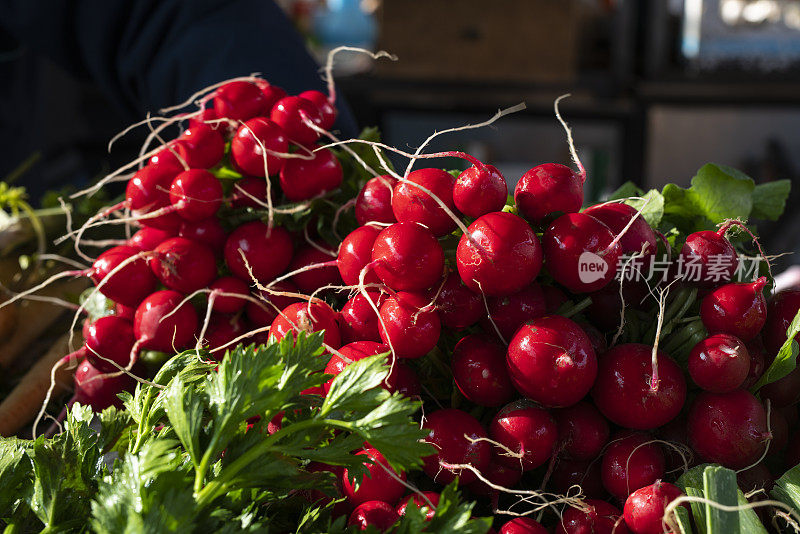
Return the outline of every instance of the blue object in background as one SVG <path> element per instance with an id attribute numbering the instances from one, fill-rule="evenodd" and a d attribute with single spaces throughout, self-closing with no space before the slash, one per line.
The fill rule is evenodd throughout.
<path id="1" fill-rule="evenodd" d="M 373 16 L 362 9 L 360 0 L 328 0 L 326 8 L 319 9 L 314 15 L 314 32 L 323 47 L 329 50 L 342 45 L 364 48 L 372 50 L 375 45 L 377 33 L 377 24 Z"/>

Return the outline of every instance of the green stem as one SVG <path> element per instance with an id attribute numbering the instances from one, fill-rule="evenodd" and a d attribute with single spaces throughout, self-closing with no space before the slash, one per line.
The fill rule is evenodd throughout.
<path id="1" fill-rule="evenodd" d="M 591 297 L 587 297 L 575 304 L 570 303 L 566 303 L 555 313 L 564 317 L 569 318 L 579 313 L 590 306 L 592 303 Z"/>
<path id="2" fill-rule="evenodd" d="M 202 458 L 200 463 L 196 468 L 195 472 L 194 491 L 197 494 L 202 490 L 204 481 L 206 477 L 206 474 L 211 463 L 212 457 L 216 450 L 217 441 L 219 441 L 217 432 L 212 438 Z"/>

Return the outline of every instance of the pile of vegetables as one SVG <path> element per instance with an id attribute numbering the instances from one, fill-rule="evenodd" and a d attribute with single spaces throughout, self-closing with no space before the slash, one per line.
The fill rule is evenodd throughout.
<path id="1" fill-rule="evenodd" d="M 458 151 L 408 154 L 380 143 L 375 130 L 342 142 L 331 131 L 336 120 L 335 92 L 291 95 L 257 77 L 226 82 L 192 98 L 198 110 L 164 116 L 136 162 L 98 183 L 127 178 L 126 197 L 68 232 L 76 255 L 92 266 L 58 273 L 55 278 L 89 277 L 94 285 L 82 294 L 74 320 L 84 317 L 83 329 L 64 338 L 83 345 L 46 369 L 50 377 L 71 370 L 74 386 L 69 400 L 48 393 L 30 439 L 0 439 L 0 516 L 8 531 L 118 531 L 435 532 L 565 533 L 760 532 L 800 529 L 800 436 L 798 432 L 800 289 L 769 296 L 773 276 L 751 224 L 780 217 L 790 188 L 787 180 L 758 185 L 735 169 L 712 164 L 702 167 L 686 189 L 673 185 L 645 192 L 629 182 L 600 204 L 584 207 L 583 187 L 588 175 L 572 148 L 576 169 L 555 162 L 535 166 L 522 176 L 511 196 L 500 170 Z M 99 225 L 128 226 L 131 236 L 92 257 L 83 233 Z M 462 171 L 419 165 L 419 159 L 458 157 L 468 162 Z M 173 141 L 163 142 L 160 133 L 180 122 L 187 128 Z M 389 164 L 387 150 L 409 157 L 402 173 Z M 39 421 L 50 400 L 51 428 L 38 436 Z M 7 303 L 35 294 L 47 281 L 13 297 Z"/>

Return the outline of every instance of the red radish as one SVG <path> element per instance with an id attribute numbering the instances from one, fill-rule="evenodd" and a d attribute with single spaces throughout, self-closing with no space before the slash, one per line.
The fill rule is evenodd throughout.
<path id="1" fill-rule="evenodd" d="M 399 518 L 399 517 L 393 506 L 383 501 L 367 501 L 356 508 L 352 513 L 348 521 L 348 526 L 356 526 L 360 530 L 366 530 L 370 526 L 382 532 L 388 531 Z"/>
<path id="2" fill-rule="evenodd" d="M 197 115 L 192 116 L 189 120 L 188 124 L 189 128 L 195 127 L 201 125 L 207 125 L 214 129 L 225 129 L 226 125 L 220 122 L 211 122 L 220 118 L 213 107 L 206 107 Z"/>
<path id="3" fill-rule="evenodd" d="M 519 464 L 512 468 L 498 462 L 495 457 L 497 455 L 493 455 L 490 464 L 481 474 L 493 484 L 505 488 L 512 488 L 520 482 L 523 472 Z M 478 478 L 467 486 L 472 494 L 483 496 L 489 496 L 497 493 L 499 491 L 494 489 Z"/>
<path id="4" fill-rule="evenodd" d="M 744 343 L 736 337 L 728 334 L 717 334 L 709 337 L 700 342 L 691 350 L 688 361 L 688 369 L 693 381 L 704 390 L 716 393 L 723 393 L 735 390 L 741 386 L 747 377 L 750 370 L 750 356 Z"/>
<path id="5" fill-rule="evenodd" d="M 383 455 L 377 450 L 373 448 L 367 448 L 356 453 L 356 456 L 366 456 L 372 463 L 366 466 L 367 475 L 354 483 L 348 469 L 344 469 L 342 477 L 342 489 L 343 493 L 353 505 L 359 505 L 368 501 L 383 501 L 391 504 L 397 502 L 405 492 L 405 487 L 401 481 L 406 481 L 406 476 L 405 472 L 398 473 L 391 468 Z"/>
<path id="6" fill-rule="evenodd" d="M 406 176 L 408 181 L 398 182 L 394 187 L 391 201 L 394 215 L 399 222 L 418 223 L 426 227 L 437 237 L 443 236 L 453 231 L 457 227 L 456 223 L 436 201 L 431 194 L 439 198 L 451 211 L 455 211 L 455 206 L 453 202 L 453 190 L 455 178 L 444 170 L 433 168 L 426 168 L 413 171 Z M 430 194 L 417 187 L 418 185 L 428 190 Z"/>
<path id="7" fill-rule="evenodd" d="M 171 290 L 163 290 L 150 294 L 137 308 L 134 320 L 134 334 L 138 343 L 142 349 L 173 353 L 189 347 L 194 340 L 194 335 L 198 326 L 198 317 L 193 307 L 187 302 L 181 304 L 184 298 L 182 294 Z"/>
<path id="8" fill-rule="evenodd" d="M 416 493 L 410 495 L 401 500 L 400 504 L 395 508 L 399 516 L 404 516 L 407 508 L 411 502 L 425 514 L 426 520 L 431 520 L 434 516 L 441 496 L 438 493 L 430 491 L 426 491 L 422 492 L 425 498 L 423 498 L 420 494 Z"/>
<path id="9" fill-rule="evenodd" d="M 704 392 L 697 396 L 690 409 L 688 417 L 688 432 L 690 444 L 703 460 L 719 463 L 732 469 L 739 469 L 755 463 L 762 454 L 770 437 L 767 431 L 767 419 L 764 407 L 753 395 L 744 390 L 738 390 L 720 394 Z"/>
<path id="10" fill-rule="evenodd" d="M 248 302 L 245 298 L 240 298 L 232 295 L 249 296 L 249 287 L 246 283 L 239 279 L 231 276 L 225 276 L 219 278 L 209 286 L 215 296 L 212 307 L 215 312 L 224 313 L 234 313 L 242 309 Z M 229 296 L 223 296 L 218 293 L 232 294 Z"/>
<path id="11" fill-rule="evenodd" d="M 579 325 L 589 338 L 596 355 L 605 353 L 608 349 L 607 341 L 604 335 L 594 325 L 584 321 L 577 321 Z"/>
<path id="12" fill-rule="evenodd" d="M 343 178 L 343 171 L 341 165 L 333 152 L 325 148 L 314 151 L 313 159 L 309 160 L 298 158 L 287 159 L 280 171 L 280 184 L 283 192 L 287 199 L 293 202 L 308 200 L 319 197 L 336 189 L 341 185 Z"/>
<path id="13" fill-rule="evenodd" d="M 766 368 L 766 357 L 764 353 L 763 343 L 761 341 L 760 337 L 758 337 L 745 345 L 750 356 L 750 366 L 747 377 L 742 385 L 742 389 L 748 389 L 754 385 L 762 376 Z"/>
<path id="14" fill-rule="evenodd" d="M 567 494 L 572 486 L 580 486 L 583 494 L 589 498 L 603 498 L 607 495 L 602 483 L 601 468 L 601 462 L 593 460 L 591 461 L 581 461 L 566 459 L 560 459 L 553 471 L 550 484 L 551 489 L 560 494 Z"/>
<path id="15" fill-rule="evenodd" d="M 570 168 L 564 165 L 553 163 L 546 163 L 535 167 L 526 172 L 517 183 L 514 194 L 514 201 L 521 214 L 529 220 L 537 224 L 542 223 L 549 215 L 557 213 L 573 213 L 579 211 L 583 203 L 583 182 L 586 176 L 577 174 Z"/>
<path id="16" fill-rule="evenodd" d="M 437 283 L 442 277 L 444 266 L 444 253 L 439 243 L 430 231 L 418 223 L 401 222 L 388 227 L 381 231 L 376 238 L 372 250 L 372 259 L 374 263 L 374 271 L 383 283 L 397 291 L 417 291 L 426 289 Z"/>
<path id="17" fill-rule="evenodd" d="M 471 224 L 468 228 L 469 235 L 462 235 L 457 248 L 456 261 L 459 274 L 467 287 L 476 292 L 491 296 L 502 296 L 514 294 L 531 283 L 538 274 L 542 263 L 542 251 L 538 238 L 528 224 L 518 216 L 504 212 L 495 212 L 484 215 Z"/>
<path id="18" fill-rule="evenodd" d="M 469 465 L 479 472 L 483 472 L 490 464 L 492 446 L 484 439 L 488 437 L 484 428 L 473 416 L 459 409 L 441 409 L 428 414 L 422 426 L 431 433 L 423 440 L 437 448 L 437 453 L 423 459 L 425 473 L 435 481 L 441 484 L 448 484 L 458 476 L 460 485 L 466 485 L 478 479 L 475 473 L 468 469 L 450 469 L 440 464 L 444 463 L 450 465 Z"/>
<path id="19" fill-rule="evenodd" d="M 624 233 L 620 239 L 621 253 L 626 254 L 642 253 L 645 257 L 654 254 L 658 247 L 658 239 L 654 231 L 643 217 L 639 216 L 636 209 L 629 205 L 623 203 L 611 202 L 612 203 L 599 204 L 588 208 L 582 212 L 593 217 L 607 226 L 615 236 Z M 629 222 L 635 217 L 634 223 Z M 631 225 L 625 231 L 629 223 Z"/>
<path id="20" fill-rule="evenodd" d="M 239 316 L 224 314 L 212 313 L 204 336 L 203 343 L 207 348 L 212 350 L 225 346 L 229 349 L 234 347 L 229 346 L 228 344 L 246 333 L 247 329 L 243 321 Z M 215 359 L 219 361 L 224 357 L 225 350 L 218 350 L 212 354 Z"/>
<path id="21" fill-rule="evenodd" d="M 493 418 L 489 428 L 490 438 L 517 454 L 522 454 L 522 457 L 511 456 L 509 452 L 498 447 L 495 448 L 496 461 L 508 467 L 521 467 L 523 471 L 529 471 L 543 464 L 550 458 L 558 437 L 557 425 L 549 413 L 528 400 L 523 399 L 511 403 L 502 408 Z"/>
<path id="22" fill-rule="evenodd" d="M 379 325 L 379 331 L 382 341 L 392 347 L 397 357 L 412 359 L 422 357 L 434 348 L 439 339 L 441 328 L 441 324 L 438 316 L 428 300 L 423 295 L 407 292 L 398 292 L 397 294 L 386 299 L 379 310 L 383 325 Z"/>
<path id="23" fill-rule="evenodd" d="M 731 280 L 737 268 L 739 261 L 736 251 L 729 241 L 722 235 L 716 232 L 705 230 L 693 233 L 688 236 L 681 250 L 680 260 L 683 264 L 684 276 L 693 276 L 697 275 L 697 279 L 686 280 L 705 287 L 717 285 Z"/>
<path id="24" fill-rule="evenodd" d="M 324 384 L 324 391 L 327 396 L 334 378 L 340 374 L 349 364 L 371 356 L 390 352 L 389 346 L 372 341 L 356 341 L 342 346 L 337 353 L 332 355 L 325 369 L 324 373 L 334 376 Z"/>
<path id="25" fill-rule="evenodd" d="M 575 293 L 582 293 L 596 291 L 608 285 L 615 277 L 621 252 L 621 248 L 614 235 L 607 226 L 592 216 L 581 213 L 570 213 L 557 218 L 546 230 L 542 239 L 543 252 L 548 271 L 555 280 Z"/>
<path id="26" fill-rule="evenodd" d="M 187 222 L 182 223 L 178 231 L 178 237 L 189 239 L 204 244 L 213 251 L 216 256 L 221 256 L 223 252 L 228 235 L 216 217 L 211 217 L 197 222 Z"/>
<path id="27" fill-rule="evenodd" d="M 208 171 L 200 169 L 191 169 L 177 175 L 170 186 L 170 200 L 179 216 L 188 221 L 194 222 L 202 220 L 215 215 L 222 203 L 223 190 L 219 180 Z"/>
<path id="28" fill-rule="evenodd" d="M 322 116 L 321 127 L 326 130 L 330 130 L 334 125 L 337 115 L 337 110 L 325 94 L 315 90 L 309 90 L 300 93 L 298 96 L 312 102 L 317 108 Z"/>
<path id="29" fill-rule="evenodd" d="M 389 392 L 396 392 L 407 397 L 420 397 L 422 386 L 419 378 L 413 369 L 408 365 L 399 361 L 394 363 L 394 370 L 386 379 L 386 387 Z"/>
<path id="30" fill-rule="evenodd" d="M 778 380 L 764 386 L 759 390 L 761 398 L 765 400 L 769 399 L 771 401 L 773 408 L 783 408 L 797 403 L 800 398 L 800 367 L 796 367 L 790 373 Z"/>
<path id="31" fill-rule="evenodd" d="M 626 534 L 630 532 L 626 526 L 620 510 L 605 501 L 588 498 L 585 502 L 586 508 L 574 508 L 570 507 L 565 510 L 554 534 Z"/>
<path id="32" fill-rule="evenodd" d="M 127 241 L 127 245 L 138 249 L 142 251 L 151 251 L 162 242 L 165 240 L 175 236 L 175 232 L 171 230 L 163 230 L 155 228 L 145 227 L 139 230 Z"/>
<path id="33" fill-rule="evenodd" d="M 610 429 L 608 423 L 595 407 L 586 402 L 581 402 L 573 406 L 554 411 L 554 416 L 557 423 L 559 440 L 565 454 L 570 458 L 578 460 L 590 460 L 599 456 L 603 448 L 608 441 L 610 433 Z"/>
<path id="34" fill-rule="evenodd" d="M 115 376 L 108 376 L 96 368 L 88 361 L 82 361 L 74 373 L 74 395 L 68 406 L 70 406 L 76 402 L 85 405 L 91 406 L 92 410 L 98 413 L 111 406 L 122 408 L 124 403 L 116 394 L 126 391 L 131 391 L 136 383 L 128 374 L 122 374 Z"/>
<path id="35" fill-rule="evenodd" d="M 753 283 L 737 283 L 727 284 L 719 287 L 703 298 L 701 305 L 700 313 L 703 324 L 711 334 L 720 333 L 730 334 L 746 342 L 751 340 L 760 332 L 766 321 L 767 315 L 767 306 L 763 291 L 767 283 L 766 277 L 761 277 Z"/>
<path id="36" fill-rule="evenodd" d="M 258 79 L 254 83 L 261 89 L 266 101 L 266 113 L 268 114 L 276 102 L 287 96 L 286 91 L 281 87 L 271 84 L 265 80 Z"/>
<path id="37" fill-rule="evenodd" d="M 187 294 L 207 286 L 216 278 L 216 262 L 212 251 L 203 244 L 180 237 L 164 240 L 153 252 L 153 256 L 149 259 L 149 264 L 156 277 L 167 287 Z"/>
<path id="38" fill-rule="evenodd" d="M 453 376 L 457 387 L 468 400 L 482 406 L 498 406 L 507 402 L 514 396 L 514 389 L 509 377 L 505 361 L 505 349 L 485 336 L 475 334 L 471 334 L 462 338 L 456 345 L 453 351 L 451 364 Z"/>
<path id="39" fill-rule="evenodd" d="M 224 117 L 236 121 L 245 120 L 268 113 L 267 101 L 262 91 L 256 84 L 246 81 L 231 81 L 215 90 L 213 102 L 214 109 L 218 117 Z"/>
<path id="40" fill-rule="evenodd" d="M 505 523 L 499 530 L 499 534 L 547 534 L 550 532 L 537 521 L 529 517 L 517 517 Z"/>
<path id="41" fill-rule="evenodd" d="M 753 491 L 762 490 L 770 492 L 774 484 L 775 480 L 767 466 L 762 462 L 746 470 L 738 472 L 736 477 L 738 486 L 745 494 Z"/>
<path id="42" fill-rule="evenodd" d="M 587 295 L 592 302 L 585 312 L 594 325 L 606 331 L 616 331 L 620 322 L 624 298 L 624 306 L 628 309 L 642 309 L 644 304 L 649 304 L 651 297 L 646 283 L 635 280 L 625 280 L 622 285 L 622 297 L 620 297 L 620 281 L 614 280 L 604 287 Z M 635 272 L 626 270 L 626 273 Z M 646 274 L 646 269 L 641 271 Z"/>
<path id="43" fill-rule="evenodd" d="M 435 301 L 436 309 L 444 326 L 455 330 L 459 330 L 472 325 L 485 315 L 485 307 L 481 296 L 468 289 L 463 283 L 458 273 L 450 272 L 441 287 L 432 287 L 428 292 L 429 297 Z"/>
<path id="44" fill-rule="evenodd" d="M 569 300 L 563 291 L 554 286 L 548 285 L 541 285 L 540 287 L 544 296 L 545 301 L 546 313 L 551 315 L 556 313 L 561 306 L 569 301 Z"/>
<path id="45" fill-rule="evenodd" d="M 665 509 L 674 500 L 685 495 L 677 486 L 658 480 L 651 485 L 639 489 L 630 494 L 625 502 L 624 509 L 624 519 L 627 526 L 634 534 L 663 534 L 666 529 L 664 519 Z M 684 505 L 688 509 L 688 505 Z"/>
<path id="46" fill-rule="evenodd" d="M 289 273 L 310 266 L 316 266 L 327 262 L 330 265 L 323 267 L 318 267 L 293 275 L 292 280 L 303 293 L 310 294 L 322 287 L 330 285 L 340 286 L 342 282 L 335 260 L 332 260 L 332 256 L 310 246 L 305 246 L 297 250 L 288 268 Z"/>
<path id="47" fill-rule="evenodd" d="M 653 483 L 664 476 L 665 470 L 665 458 L 661 447 L 650 435 L 640 432 L 625 431 L 614 436 L 611 442 L 603 455 L 601 469 L 603 485 L 612 495 L 623 501 L 632 492 Z"/>
<path id="48" fill-rule="evenodd" d="M 348 343 L 362 340 L 380 342 L 378 316 L 363 294 L 359 293 L 347 302 L 340 311 L 340 329 L 343 342 Z M 376 307 L 380 308 L 387 295 L 373 291 L 367 291 L 369 297 Z"/>
<path id="49" fill-rule="evenodd" d="M 100 293 L 112 300 L 127 306 L 136 306 L 155 289 L 157 281 L 144 258 L 130 259 L 141 251 L 132 247 L 126 246 L 118 246 L 107 250 L 95 260 L 88 274 L 96 285 L 103 282 Z M 120 268 L 123 262 L 128 262 Z M 115 270 L 120 269 L 111 274 Z"/>
<path id="50" fill-rule="evenodd" d="M 266 180 L 261 178 L 253 177 L 247 177 L 234 182 L 233 189 L 229 200 L 232 208 L 244 208 L 248 207 L 256 209 L 263 209 L 267 202 L 268 197 Z"/>
<path id="51" fill-rule="evenodd" d="M 341 277 L 345 284 L 353 286 L 359 284 L 361 270 L 372 261 L 372 248 L 380 231 L 372 226 L 363 226 L 356 229 L 345 237 L 340 246 L 337 258 L 337 264 Z M 375 273 L 368 269 L 364 279 L 364 283 L 376 283 L 380 281 Z"/>
<path id="52" fill-rule="evenodd" d="M 290 305 L 301 301 L 299 297 L 293 297 L 281 295 L 275 295 L 258 289 L 253 295 L 262 302 L 256 303 L 251 301 L 246 304 L 246 314 L 249 321 L 254 325 L 258 327 L 267 327 L 271 325 L 274 320 L 278 315 L 278 310 L 282 310 Z M 276 292 L 299 294 L 299 290 L 291 281 L 286 280 L 276 283 L 269 288 Z"/>
<path id="53" fill-rule="evenodd" d="M 481 169 L 474 165 L 459 174 L 454 186 L 452 195 L 455 206 L 460 212 L 469 217 L 477 218 L 488 213 L 502 210 L 506 203 L 508 195 L 507 185 L 505 179 L 499 171 L 492 165 L 486 165 Z"/>
<path id="54" fill-rule="evenodd" d="M 532 320 L 520 328 L 510 342 L 507 354 L 507 362 L 511 379 L 514 385 L 523 395 L 548 407 L 569 406 L 578 402 L 589 392 L 597 374 L 597 360 L 589 338 L 579 326 L 569 319 L 559 316 L 547 316 Z"/>
<path id="55" fill-rule="evenodd" d="M 119 371 L 119 366 L 124 368 L 131 363 L 132 351 L 135 341 L 132 321 L 115 316 L 106 316 L 98 319 L 89 325 L 85 333 L 85 342 L 87 349 L 87 359 L 98 370 L 105 373 L 113 373 Z M 110 360 L 118 365 L 116 365 L 106 360 Z"/>
<path id="56" fill-rule="evenodd" d="M 259 221 L 253 221 L 244 224 L 235 229 L 229 236 L 225 244 L 224 253 L 225 261 L 232 274 L 249 283 L 252 279 L 247 268 L 247 264 L 252 269 L 252 273 L 256 280 L 265 283 L 272 280 L 286 269 L 291 261 L 293 253 L 292 239 L 288 231 L 280 227 L 271 227 Z"/>
<path id="57" fill-rule="evenodd" d="M 178 139 L 167 144 L 167 146 L 155 153 L 148 161 L 148 166 L 153 167 L 157 166 L 164 167 L 160 170 L 166 171 L 167 166 L 173 172 L 173 176 L 186 169 L 185 167 L 175 154 L 177 153 L 176 146 L 182 144 L 181 140 Z"/>
<path id="58" fill-rule="evenodd" d="M 231 159 L 236 168 L 249 175 L 264 178 L 266 174 L 275 175 L 279 173 L 287 160 L 281 158 L 278 154 L 288 153 L 288 141 L 282 129 L 274 122 L 263 117 L 256 117 L 239 126 L 231 142 Z"/>
<path id="59" fill-rule="evenodd" d="M 771 300 L 768 307 L 768 317 L 763 332 L 763 336 L 764 344 L 768 354 L 772 357 L 776 355 L 787 338 L 786 334 L 789 327 L 796 314 L 800 309 L 800 288 L 782 290 L 774 296 Z"/>
<path id="60" fill-rule="evenodd" d="M 168 165 L 147 165 L 135 173 L 133 177 L 128 181 L 126 189 L 126 199 L 125 203 L 134 216 L 138 218 L 138 222 L 144 226 L 168 230 L 175 230 L 180 225 L 181 219 L 174 210 L 164 209 L 170 207 L 169 189 L 174 178 L 181 172 L 181 168 Z M 163 209 L 163 214 L 153 217 L 144 217 L 149 214 Z"/>
<path id="61" fill-rule="evenodd" d="M 309 126 L 307 121 L 318 127 L 322 127 L 323 117 L 317 106 L 310 101 L 298 96 L 288 96 L 275 103 L 271 111 L 270 118 L 284 130 L 290 141 L 303 145 L 308 145 L 315 142 L 321 135 Z"/>
<path id="62" fill-rule="evenodd" d="M 175 150 L 184 162 L 192 169 L 207 169 L 215 166 L 222 160 L 225 149 L 225 142 L 219 129 L 211 125 L 203 124 L 195 124 L 186 129 L 174 144 Z"/>
<path id="63" fill-rule="evenodd" d="M 135 307 L 127 306 L 116 302 L 115 307 L 115 316 L 132 321 L 133 321 L 135 313 Z"/>
<path id="64" fill-rule="evenodd" d="M 494 334 L 496 326 L 504 340 L 508 341 L 524 323 L 542 316 L 546 314 L 546 305 L 540 286 L 534 283 L 511 295 L 499 297 L 492 297 L 488 299 L 489 317 L 484 317 L 481 324 L 485 331 Z"/>
<path id="65" fill-rule="evenodd" d="M 395 223 L 397 221 L 392 210 L 392 191 L 397 182 L 395 178 L 389 175 L 383 175 L 372 178 L 368 180 L 359 193 L 355 205 L 355 214 L 358 224 L 363 226 L 369 222 L 388 223 Z"/>
<path id="66" fill-rule="evenodd" d="M 289 305 L 276 317 L 270 328 L 270 336 L 279 340 L 291 332 L 296 338 L 299 332 L 309 333 L 313 332 L 324 331 L 324 343 L 337 350 L 341 345 L 341 341 L 335 312 L 325 303 L 318 300 L 310 302 L 302 302 Z"/>
<path id="67" fill-rule="evenodd" d="M 592 391 L 592 396 L 596 405 L 606 418 L 617 424 L 629 428 L 642 430 L 656 428 L 665 424 L 678 415 L 684 403 L 686 395 L 686 385 L 681 368 L 663 352 L 658 351 L 654 369 L 651 346 L 632 343 L 615 346 L 609 350 L 600 360 L 597 378 Z"/>

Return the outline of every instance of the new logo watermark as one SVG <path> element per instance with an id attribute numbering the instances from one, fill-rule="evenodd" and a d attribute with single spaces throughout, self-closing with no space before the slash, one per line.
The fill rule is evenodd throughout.
<path id="1" fill-rule="evenodd" d="M 580 256 L 578 261 L 579 277 L 580 281 L 585 284 L 589 284 L 601 279 L 605 276 L 609 269 L 608 263 L 600 256 L 589 251 L 585 251 Z"/>

